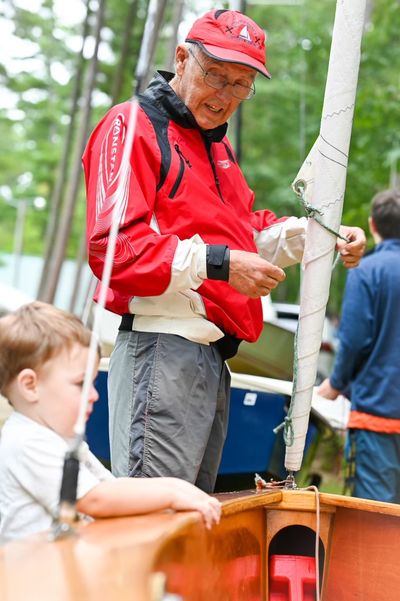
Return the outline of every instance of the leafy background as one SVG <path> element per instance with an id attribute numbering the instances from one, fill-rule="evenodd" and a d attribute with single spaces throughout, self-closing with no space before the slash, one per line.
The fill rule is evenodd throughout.
<path id="1" fill-rule="evenodd" d="M 2 44 L 0 119 L 0 241 L 0 252 L 12 252 L 15 209 L 8 203 L 43 197 L 48 202 L 44 211 L 28 210 L 24 236 L 24 251 L 29 254 L 49 255 L 64 231 L 68 233 L 61 254 L 74 258 L 83 256 L 85 201 L 82 175 L 75 181 L 83 140 L 110 106 L 129 97 L 134 86 L 134 75 L 147 7 L 146 0 L 80 1 L 80 11 L 76 23 L 65 22 L 60 18 L 56 0 L 37 0 L 36 4 L 0 0 L 0 25 L 13 35 L 14 45 Z M 335 0 L 305 0 L 297 4 L 247 3 L 246 12 L 268 32 L 268 65 L 273 77 L 271 81 L 257 80 L 257 94 L 251 101 L 243 104 L 241 135 L 241 164 L 251 186 L 256 191 L 256 208 L 271 207 L 278 215 L 303 214 L 290 185 L 318 133 L 335 8 Z M 343 223 L 367 228 L 370 200 L 377 191 L 397 184 L 397 160 L 400 154 L 399 101 L 400 66 L 400 0 L 369 0 L 365 29 L 343 218 Z M 163 68 L 170 65 L 175 18 L 179 3 L 168 2 L 156 49 L 154 67 Z M 276 290 L 275 299 L 297 301 L 300 271 L 295 267 L 288 270 L 288 279 Z M 345 274 L 340 266 L 334 273 L 329 304 L 330 311 L 339 312 Z M 196 14 L 215 6 L 210 2 L 186 2 L 183 11 L 184 23 L 178 33 L 183 35 Z M 97 55 L 93 54 L 96 26 L 99 27 L 101 43 Z M 230 126 L 230 136 L 235 141 L 237 131 L 234 119 Z M 69 210 L 68 204 L 75 187 L 76 193 Z M 101 24 L 98 19 L 101 8 L 105 11 Z M 88 92 L 91 69 L 93 84 Z"/>

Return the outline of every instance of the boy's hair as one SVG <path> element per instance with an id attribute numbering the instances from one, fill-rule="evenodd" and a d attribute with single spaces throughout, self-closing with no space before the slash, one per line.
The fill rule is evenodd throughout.
<path id="1" fill-rule="evenodd" d="M 56 356 L 64 350 L 69 349 L 76 343 L 86 347 L 90 346 L 91 333 L 76 316 L 46 303 L 35 301 L 24 306 L 0 319 L 0 392 L 6 396 L 8 387 L 21 371 L 26 368 L 37 369 L 50 359 Z"/>
<path id="2" fill-rule="evenodd" d="M 400 191 L 396 190 L 385 190 L 375 195 L 372 200 L 372 205 L 371 216 L 378 234 L 380 235 L 382 239 L 400 239 Z"/>

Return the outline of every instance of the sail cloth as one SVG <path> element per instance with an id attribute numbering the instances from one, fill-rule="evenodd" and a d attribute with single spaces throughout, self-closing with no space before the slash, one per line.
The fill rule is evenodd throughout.
<path id="1" fill-rule="evenodd" d="M 304 189 L 304 200 L 318 211 L 318 219 L 337 232 L 341 222 L 349 150 L 360 59 L 360 51 L 365 14 L 366 0 L 337 0 L 335 19 L 319 136 L 306 159 L 292 186 L 297 190 L 299 182 Z M 300 470 L 309 420 L 313 387 L 315 382 L 322 331 L 328 297 L 336 237 L 311 217 L 308 223 L 302 266 L 301 303 L 295 349 L 295 364 L 292 400 L 286 425 L 286 447 L 285 466 L 288 471 L 294 472 Z"/>

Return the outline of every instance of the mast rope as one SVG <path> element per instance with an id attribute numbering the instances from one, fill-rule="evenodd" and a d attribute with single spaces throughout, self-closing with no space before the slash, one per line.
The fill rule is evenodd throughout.
<path id="1" fill-rule="evenodd" d="M 306 189 L 306 185 L 305 181 L 300 179 L 295 182 L 293 186 L 294 189 L 299 198 L 307 217 L 308 218 L 312 218 L 323 228 L 334 236 L 343 240 L 349 243 L 349 239 L 344 236 L 334 229 L 328 226 L 319 216 L 323 216 L 325 214 L 321 209 L 314 206 L 306 200 L 305 195 Z"/>
<path id="2" fill-rule="evenodd" d="M 117 190 L 109 199 L 111 210 L 111 218 L 102 276 L 99 284 L 100 288 L 99 295 L 94 312 L 94 318 L 78 416 L 74 428 L 74 436 L 65 457 L 61 486 L 58 512 L 52 528 L 51 539 L 55 540 L 66 535 L 73 533 L 72 524 L 77 518 L 76 503 L 79 466 L 80 460 L 79 456 L 85 436 L 86 426 L 86 413 L 98 351 L 98 334 L 103 311 L 105 307 L 107 294 L 113 268 L 115 252 L 120 226 L 124 211 L 125 196 L 123 192 L 123 183 L 129 181 L 132 170 L 130 161 L 136 127 L 136 122 L 139 103 L 138 97 L 153 51 L 152 44 L 156 29 L 157 16 L 161 22 L 167 0 L 149 0 L 145 25 L 135 74 L 136 82 L 134 93 L 131 99 L 122 156 Z"/>
<path id="3" fill-rule="evenodd" d="M 344 236 L 334 229 L 328 226 L 319 216 L 325 215 L 321 209 L 314 206 L 305 199 L 306 183 L 304 180 L 300 179 L 293 184 L 293 188 L 298 196 L 303 207 L 306 213 L 307 219 L 311 218 L 332 235 L 349 243 L 349 239 Z M 293 403 L 291 402 L 288 408 L 287 414 L 282 422 L 272 430 L 275 434 L 279 433 L 283 428 L 283 436 L 286 447 L 292 446 L 294 442 L 294 429 L 292 416 L 293 408 Z M 294 340 L 293 378 L 293 390 L 297 391 L 298 357 L 298 331 L 299 327 L 297 324 Z M 337 266 L 340 253 L 338 253 L 332 265 L 332 271 Z"/>

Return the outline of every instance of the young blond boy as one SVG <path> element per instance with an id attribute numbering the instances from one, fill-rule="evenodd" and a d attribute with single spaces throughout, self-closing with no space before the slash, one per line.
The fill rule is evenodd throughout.
<path id="1" fill-rule="evenodd" d="M 69 446 L 68 441 L 74 436 L 74 426 L 78 415 L 83 382 L 90 342 L 90 333 L 75 316 L 44 303 L 33 302 L 0 319 L 0 392 L 8 399 L 14 410 L 3 426 L 0 443 L 0 535 L 3 540 L 12 540 L 49 529 L 57 514 L 64 459 Z M 220 503 L 188 482 L 174 478 L 116 478 L 103 466 L 83 443 L 81 450 L 76 507 L 78 512 L 95 518 L 139 514 L 166 509 L 200 511 L 208 528 L 220 519 Z M 89 395 L 87 418 L 89 418 L 94 403 L 99 397 L 93 383 Z"/>

